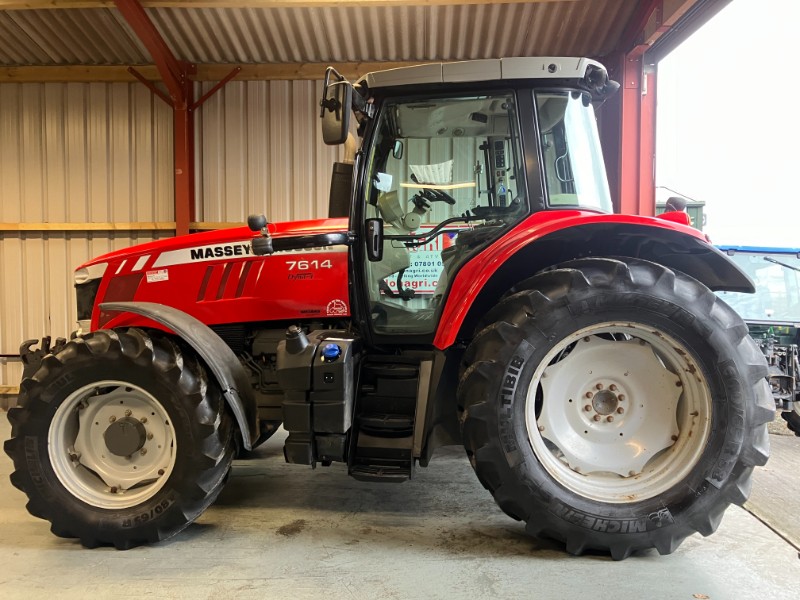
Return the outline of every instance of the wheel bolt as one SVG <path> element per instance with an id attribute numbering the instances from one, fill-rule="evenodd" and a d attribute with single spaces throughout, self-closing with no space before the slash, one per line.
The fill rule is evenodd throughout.
<path id="1" fill-rule="evenodd" d="M 588 412 L 592 410 L 592 409 L 591 405 L 588 405 L 588 404 L 584 406 L 584 410 Z"/>
<path id="2" fill-rule="evenodd" d="M 146 448 L 142 448 L 140 451 L 141 456 L 142 455 L 145 455 L 147 453 L 147 449 Z"/>
<path id="3" fill-rule="evenodd" d="M 624 408 L 622 407 L 618 407 L 616 411 L 619 414 L 623 414 L 624 412 Z"/>
<path id="4" fill-rule="evenodd" d="M 109 417 L 109 422 L 112 423 L 116 421 L 116 417 L 112 415 L 112 416 Z"/>
<path id="5" fill-rule="evenodd" d="M 591 391 L 587 391 L 585 395 L 586 398 L 591 398 L 593 397 L 593 393 Z"/>
<path id="6" fill-rule="evenodd" d="M 125 414 L 126 418 L 127 417 L 131 416 L 132 412 L 130 409 L 126 409 L 124 414 Z"/>
<path id="7" fill-rule="evenodd" d="M 154 436 L 153 437 L 153 433 L 148 433 L 147 435 L 147 439 L 150 440 L 152 440 Z"/>
<path id="8" fill-rule="evenodd" d="M 595 414 L 593 418 L 594 421 L 599 421 L 601 420 L 601 416 L 599 414 Z"/>
<path id="9" fill-rule="evenodd" d="M 609 387 L 610 392 L 611 391 L 615 391 L 617 390 L 617 386 L 615 384 L 611 384 Z"/>
<path id="10" fill-rule="evenodd" d="M 608 416 L 607 418 L 607 422 L 612 422 L 614 421 L 614 417 L 612 416 Z"/>
<path id="11" fill-rule="evenodd" d="M 603 384 L 601 383 L 597 383 L 595 387 L 598 390 L 602 390 L 603 388 Z"/>

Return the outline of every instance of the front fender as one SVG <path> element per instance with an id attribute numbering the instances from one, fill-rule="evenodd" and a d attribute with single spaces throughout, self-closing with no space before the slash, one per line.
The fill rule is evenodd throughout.
<path id="1" fill-rule="evenodd" d="M 715 291 L 754 292 L 753 283 L 745 273 L 725 255 L 707 241 L 702 233 L 690 227 L 655 218 L 625 215 L 595 215 L 580 211 L 549 211 L 532 215 L 464 265 L 457 274 L 449 291 L 434 340 L 436 348 L 444 349 L 453 344 L 458 337 L 470 337 L 481 318 L 506 292 L 522 281 L 545 269 L 566 261 L 589 256 L 626 257 L 648 260 L 689 275 Z"/>
<path id="2" fill-rule="evenodd" d="M 147 318 L 174 332 L 189 344 L 206 363 L 219 384 L 225 398 L 232 411 L 240 429 L 244 448 L 251 451 L 253 441 L 258 438 L 259 430 L 257 412 L 257 406 L 247 374 L 231 348 L 212 330 L 194 317 L 174 308 L 156 303 L 140 302 L 111 302 L 100 304 L 102 310 L 137 314 Z"/>

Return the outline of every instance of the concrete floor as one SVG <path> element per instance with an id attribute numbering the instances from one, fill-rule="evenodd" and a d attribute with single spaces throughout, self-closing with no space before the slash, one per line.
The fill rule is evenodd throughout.
<path id="1" fill-rule="evenodd" d="M 800 595 L 800 561 L 797 516 L 800 512 L 799 471 L 800 438 L 773 434 L 773 461 L 757 474 L 752 502 L 761 518 L 735 506 L 728 511 L 718 532 L 709 538 L 691 537 L 670 557 L 647 552 L 616 563 L 606 556 L 570 557 L 553 545 L 524 536 L 522 525 L 503 515 L 476 479 L 461 449 L 442 450 L 428 469 L 419 469 L 414 480 L 400 485 L 363 484 L 348 478 L 343 466 L 315 470 L 282 462 L 281 440 L 270 441 L 253 459 L 235 462 L 233 473 L 219 500 L 195 524 L 171 541 L 123 552 L 108 548 L 85 550 L 75 542 L 53 537 L 46 522 L 31 517 L 24 508 L 25 496 L 8 483 L 12 463 L 3 452 L 0 461 L 0 598 L 177 598 L 390 599 L 467 598 L 474 600 L 499 598 L 617 600 L 635 599 L 794 600 Z M 0 417 L 0 438 L 7 439 L 11 430 L 3 413 Z"/>

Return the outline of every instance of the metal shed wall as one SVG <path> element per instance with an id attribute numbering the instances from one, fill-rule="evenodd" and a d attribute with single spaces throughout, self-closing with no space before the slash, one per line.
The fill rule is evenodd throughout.
<path id="1" fill-rule="evenodd" d="M 173 220 L 172 143 L 171 111 L 139 84 L 4 84 L 0 85 L 0 223 L 152 222 Z M 0 353 L 14 353 L 23 339 L 44 335 L 63 336 L 75 329 L 75 301 L 72 292 L 72 269 L 89 258 L 115 249 L 171 235 L 167 232 L 22 232 L 0 231 Z M 0 386 L 17 385 L 20 371 L 18 363 L 0 364 Z"/>
<path id="2" fill-rule="evenodd" d="M 172 125 L 171 110 L 141 84 L 0 84 L 0 223 L 162 222 L 174 220 Z M 317 112 L 322 83 L 310 81 L 232 82 L 207 101 L 197 113 L 197 220 L 208 222 L 243 222 L 249 213 L 264 213 L 273 221 L 326 217 L 332 163 L 339 158 L 343 149 L 322 144 Z M 108 251 L 172 235 L 170 231 L 110 232 L 1 232 L 0 237 L 0 271 L 4 285 L 0 289 L 0 353 L 14 353 L 22 339 L 44 335 L 65 336 L 76 327 L 72 272 L 83 261 Z M 21 371 L 19 363 L 0 364 L 0 387 L 17 385 Z M 197 90 L 198 97 L 212 87 L 210 83 Z"/>
<path id="3" fill-rule="evenodd" d="M 197 219 L 208 222 L 244 221 L 249 213 L 265 213 L 269 221 L 282 221 L 326 217 L 332 163 L 340 156 L 342 148 L 325 146 L 322 141 L 318 115 L 322 86 L 321 82 L 305 81 L 235 81 L 228 84 L 199 110 L 197 125 Z M 200 95 L 212 86 L 204 83 Z"/>

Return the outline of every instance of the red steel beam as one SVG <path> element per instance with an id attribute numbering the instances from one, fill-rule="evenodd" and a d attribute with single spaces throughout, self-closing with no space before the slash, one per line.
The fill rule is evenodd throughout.
<path id="1" fill-rule="evenodd" d="M 619 212 L 626 214 L 653 215 L 655 211 L 655 140 L 656 68 L 643 65 L 644 46 L 638 48 L 624 56 L 621 70 L 623 79 L 621 96 L 619 185 Z"/>
<path id="2" fill-rule="evenodd" d="M 618 117 L 619 121 L 617 184 L 619 200 L 617 208 L 620 213 L 650 215 L 655 214 L 655 127 L 656 69 L 644 65 L 644 54 L 649 47 L 644 30 L 654 14 L 659 22 L 663 15 L 663 0 L 642 0 L 624 30 L 614 51 L 609 58 L 612 65 L 616 62 L 615 76 L 620 78 L 621 86 Z"/>
<path id="3" fill-rule="evenodd" d="M 138 0 L 115 0 L 115 5 L 150 53 L 168 90 L 173 110 L 174 150 L 174 191 L 176 235 L 184 235 L 189 233 L 189 225 L 194 219 L 195 192 L 194 188 L 195 170 L 194 143 L 193 86 L 189 76 L 195 70 L 193 66 L 176 58 Z"/>

